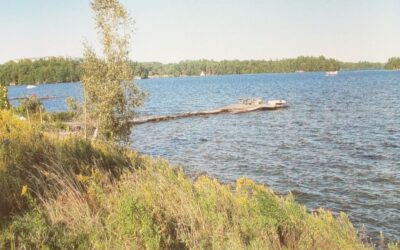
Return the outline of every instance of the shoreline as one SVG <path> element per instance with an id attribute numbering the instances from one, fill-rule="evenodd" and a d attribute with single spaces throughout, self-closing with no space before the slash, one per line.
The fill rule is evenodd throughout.
<path id="1" fill-rule="evenodd" d="M 253 73 L 248 73 L 226 74 L 217 74 L 201 76 L 199 75 L 192 75 L 170 76 L 160 76 L 156 75 L 147 78 L 133 79 L 133 81 L 138 80 L 136 81 L 151 80 L 161 79 L 184 78 L 201 78 L 214 77 L 227 76 L 231 76 L 244 75 L 242 76 L 251 75 L 256 75 L 279 74 L 311 74 L 320 73 L 325 75 L 326 71 L 309 71 L 299 72 L 291 71 L 289 72 L 275 72 Z M 27 83 L 11 85 L 7 85 L 6 88 L 12 87 L 16 87 L 32 85 L 39 86 L 43 85 L 56 84 L 70 84 L 81 83 L 81 81 L 74 81 L 70 82 L 58 82 L 36 83 Z M 340 70 L 337 72 L 345 72 L 343 73 L 352 72 L 400 72 L 400 69 L 360 69 L 354 70 Z"/>

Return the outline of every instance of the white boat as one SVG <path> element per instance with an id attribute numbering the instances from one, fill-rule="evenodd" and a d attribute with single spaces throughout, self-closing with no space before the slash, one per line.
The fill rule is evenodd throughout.
<path id="1" fill-rule="evenodd" d="M 26 89 L 27 88 L 28 89 L 32 89 L 38 87 L 34 85 L 27 85 Z"/>
<path id="2" fill-rule="evenodd" d="M 328 71 L 327 73 L 326 71 L 326 76 L 334 76 L 338 75 L 338 71 Z"/>
<path id="3" fill-rule="evenodd" d="M 276 108 L 281 108 L 288 107 L 286 100 L 269 100 L 267 104 L 272 106 Z"/>

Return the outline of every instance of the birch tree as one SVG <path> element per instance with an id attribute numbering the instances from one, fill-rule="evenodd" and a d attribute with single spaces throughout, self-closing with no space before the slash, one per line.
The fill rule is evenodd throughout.
<path id="1" fill-rule="evenodd" d="M 84 106 L 85 118 L 85 136 L 88 131 L 96 131 L 97 136 L 103 140 L 116 141 L 124 140 L 128 139 L 130 132 L 130 121 L 134 115 L 134 109 L 143 104 L 144 94 L 133 81 L 134 77 L 133 69 L 129 65 L 129 61 L 130 43 L 132 32 L 133 23 L 124 7 L 120 4 L 118 0 L 91 0 L 91 7 L 94 13 L 96 26 L 102 47 L 102 52 L 101 56 L 97 54 L 92 47 L 85 43 L 85 45 L 82 80 L 85 100 Z"/>

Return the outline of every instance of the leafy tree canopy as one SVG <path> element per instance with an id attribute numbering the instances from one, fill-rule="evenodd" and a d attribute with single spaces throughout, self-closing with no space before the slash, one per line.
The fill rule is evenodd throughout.
<path id="1" fill-rule="evenodd" d="M 32 59 L 24 59 L 16 61 L 10 61 L 0 66 L 0 83 L 8 85 L 13 84 L 30 84 L 47 83 L 70 82 L 80 81 L 80 72 L 81 60 L 59 57 L 50 57 L 52 58 Z"/>
<path id="2" fill-rule="evenodd" d="M 116 0 L 93 0 L 91 4 L 95 17 L 97 31 L 100 36 L 103 50 L 103 57 L 98 56 L 93 49 L 86 44 L 85 47 L 84 60 L 82 66 L 83 73 L 81 79 L 84 91 L 85 103 L 85 128 L 89 127 L 95 129 L 94 138 L 97 134 L 102 139 L 114 141 L 127 140 L 130 133 L 130 121 L 133 117 L 135 108 L 141 105 L 143 101 L 143 94 L 133 82 L 134 74 L 133 68 L 129 65 L 129 53 L 131 29 L 131 21 L 128 14 L 123 6 Z"/>
<path id="3" fill-rule="evenodd" d="M 391 57 L 385 65 L 385 69 L 390 70 L 400 70 L 400 57 L 393 57 L 392 59 Z"/>

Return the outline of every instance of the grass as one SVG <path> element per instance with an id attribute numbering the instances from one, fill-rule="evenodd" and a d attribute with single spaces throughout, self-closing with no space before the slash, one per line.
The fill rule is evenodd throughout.
<path id="1" fill-rule="evenodd" d="M 18 119 L 10 112 L 0 110 L 0 191 L 0 249 L 276 249 L 373 249 L 372 245 L 365 244 L 359 240 L 357 233 L 346 215 L 333 216 L 330 212 L 322 209 L 309 214 L 304 206 L 296 203 L 292 195 L 278 197 L 271 189 L 244 178 L 230 184 L 223 184 L 206 176 L 201 176 L 194 180 L 187 177 L 182 170 L 171 166 L 167 161 L 140 155 L 133 151 L 99 143 L 92 143 L 76 137 L 57 138 L 43 132 L 41 127 Z M 385 247 L 400 249 L 393 243 Z"/>

